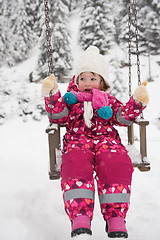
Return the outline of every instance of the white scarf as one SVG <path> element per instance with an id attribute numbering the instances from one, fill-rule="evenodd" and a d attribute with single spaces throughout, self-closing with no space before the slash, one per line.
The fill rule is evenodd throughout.
<path id="1" fill-rule="evenodd" d="M 90 128 L 92 125 L 91 120 L 93 116 L 93 112 L 92 103 L 91 101 L 84 101 L 84 114 L 83 114 L 85 122 L 88 128 Z"/>

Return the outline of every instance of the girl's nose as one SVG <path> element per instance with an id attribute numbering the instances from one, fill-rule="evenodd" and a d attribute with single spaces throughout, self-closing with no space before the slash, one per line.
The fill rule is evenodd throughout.
<path id="1" fill-rule="evenodd" d="M 89 87 L 91 85 L 89 80 L 87 80 L 86 79 L 85 86 Z"/>

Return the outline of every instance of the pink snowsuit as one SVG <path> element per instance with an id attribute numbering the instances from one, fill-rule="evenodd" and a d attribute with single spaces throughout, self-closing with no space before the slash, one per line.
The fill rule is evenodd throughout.
<path id="1" fill-rule="evenodd" d="M 67 213 L 71 221 L 76 217 L 80 215 L 87 215 L 92 220 L 93 216 L 95 187 L 95 178 L 97 183 L 99 199 L 102 213 L 105 220 L 118 216 L 125 218 L 129 206 L 131 186 L 131 181 L 133 170 L 132 164 L 126 149 L 122 144 L 118 133 L 114 126 L 130 126 L 144 108 L 141 104 L 137 102 L 131 97 L 128 102 L 124 105 L 118 100 L 115 97 L 108 94 L 108 104 L 112 109 L 113 113 L 112 117 L 106 120 L 98 116 L 96 108 L 93 111 L 93 116 L 91 120 L 92 124 L 91 128 L 86 127 L 83 116 L 84 110 L 84 103 L 80 102 L 71 105 L 67 105 L 64 100 L 59 91 L 50 98 L 45 97 L 46 110 L 51 123 L 66 124 L 66 133 L 63 140 L 63 148 L 61 172 L 61 184 L 62 188 L 66 213 Z M 72 80 L 67 91 L 73 90 L 79 92 L 78 88 L 74 85 Z"/>

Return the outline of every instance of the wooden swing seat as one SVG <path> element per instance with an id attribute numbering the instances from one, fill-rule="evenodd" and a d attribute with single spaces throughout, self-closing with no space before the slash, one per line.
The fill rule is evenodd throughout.
<path id="1" fill-rule="evenodd" d="M 133 166 L 138 168 L 139 170 L 143 172 L 151 170 L 150 169 L 150 164 L 147 158 L 147 147 L 146 130 L 146 126 L 149 125 L 149 121 L 142 119 L 138 120 L 134 122 L 131 126 L 128 127 L 128 143 L 129 145 L 133 145 L 134 143 L 134 124 L 135 124 L 139 125 L 139 129 L 140 141 L 139 140 L 140 145 L 139 150 L 140 148 L 140 154 L 141 162 L 134 162 L 133 160 Z"/>
<path id="2" fill-rule="evenodd" d="M 47 135 L 48 133 L 49 151 L 49 163 L 50 161 L 49 167 L 50 165 L 49 174 L 49 179 L 51 180 L 55 180 L 60 178 L 60 165 L 61 159 L 60 161 L 61 156 L 60 152 L 61 152 L 60 142 L 61 142 L 60 132 L 60 128 L 65 126 L 61 125 L 63 126 L 56 124 L 50 124 L 48 128 L 46 130 Z M 143 120 L 142 119 L 138 121 L 133 122 L 138 125 L 139 125 L 140 141 L 140 158 L 141 158 L 140 162 L 133 162 L 133 167 L 134 167 L 138 168 L 141 172 L 145 172 L 150 170 L 150 164 L 147 159 L 147 150 L 146 131 L 146 126 L 149 125 L 149 121 Z M 134 124 L 132 124 L 132 125 L 128 127 L 128 144 L 133 146 L 134 142 Z"/>
<path id="3" fill-rule="evenodd" d="M 56 124 L 50 124 L 48 128 L 46 129 L 46 133 L 48 134 L 49 152 L 49 179 L 51 180 L 55 180 L 60 178 L 60 169 L 58 169 L 57 150 L 61 151 L 60 142 L 60 125 Z"/>

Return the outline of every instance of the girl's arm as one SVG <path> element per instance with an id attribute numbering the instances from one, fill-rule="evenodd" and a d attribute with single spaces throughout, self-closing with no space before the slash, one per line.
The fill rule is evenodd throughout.
<path id="1" fill-rule="evenodd" d="M 65 102 L 64 101 L 59 90 L 58 89 L 58 85 L 55 77 L 52 73 L 51 75 L 44 79 L 42 83 L 42 93 L 44 97 L 45 103 L 46 112 L 47 112 L 50 123 L 54 123 L 63 124 L 67 122 L 69 112 Z"/>
<path id="2" fill-rule="evenodd" d="M 142 112 L 145 108 L 149 101 L 149 98 L 148 93 L 146 87 L 147 83 L 146 81 L 141 84 L 143 85 L 138 86 L 135 91 L 133 95 L 125 105 L 124 105 L 119 101 L 115 98 L 113 97 L 111 101 L 113 113 L 113 115 L 112 119 L 113 123 L 122 126 L 127 126 L 131 125 Z"/>
<path id="3" fill-rule="evenodd" d="M 53 95 L 52 95 L 49 97 L 44 97 L 45 103 L 45 107 L 49 120 L 50 124 L 51 123 L 65 124 L 67 122 L 68 118 L 69 110 L 66 105 L 66 104 L 63 99 L 59 90 L 58 91 L 58 92 Z"/>
<path id="4" fill-rule="evenodd" d="M 111 120 L 113 123 L 114 124 L 121 126 L 130 126 L 137 118 L 142 112 L 145 108 L 147 106 L 143 106 L 141 102 L 136 101 L 132 96 L 124 106 L 121 102 L 114 98 L 114 101 L 112 98 L 112 102 L 113 102 L 111 107 L 113 111 L 113 115 Z"/>

